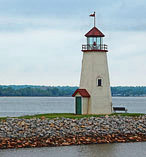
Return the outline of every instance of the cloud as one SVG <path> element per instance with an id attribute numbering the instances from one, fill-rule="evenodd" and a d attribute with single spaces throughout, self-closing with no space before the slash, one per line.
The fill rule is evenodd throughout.
<path id="1" fill-rule="evenodd" d="M 86 41 L 83 35 L 85 32 L 66 30 L 47 29 L 49 30 L 32 30 L 24 32 L 0 33 L 1 38 L 0 39 L 0 54 L 1 58 L 0 67 L 0 82 L 3 84 L 30 84 L 53 85 L 78 85 L 81 69 L 81 61 L 82 57 L 81 46 Z M 146 85 L 145 75 L 146 65 L 145 61 L 146 55 L 146 48 L 144 47 L 146 39 L 146 32 L 125 32 L 106 32 L 105 43 L 108 44 L 109 50 L 108 54 L 109 68 L 111 81 L 111 85 Z"/>
<path id="2" fill-rule="evenodd" d="M 81 25 L 83 25 L 77 18 L 75 22 L 73 19 L 60 19 L 62 18 L 55 19 L 51 17 L 49 18 L 45 18 L 27 17 L 15 17 L 5 16 L 1 16 L 0 19 L 0 32 L 13 32 L 26 31 L 30 30 L 47 29 L 54 29 L 58 30 L 63 29 L 61 30 L 70 29 L 76 30 L 74 29 L 79 29 Z"/>
<path id="3" fill-rule="evenodd" d="M 109 47 L 110 50 L 108 55 L 109 57 L 109 65 L 111 80 L 111 84 L 114 85 L 146 85 L 145 73 L 146 69 L 146 64 L 145 60 L 146 56 L 146 47 L 143 45 L 145 45 L 146 37 L 146 32 L 129 32 L 125 31 L 127 32 L 110 32 L 110 34 L 111 34 L 107 40 Z"/>
<path id="4" fill-rule="evenodd" d="M 61 86 L 61 84 L 77 84 L 76 79 L 73 77 L 77 76 L 80 70 L 80 58 L 81 54 L 80 50 L 81 46 L 80 39 L 81 35 L 80 32 L 67 31 L 59 30 L 58 31 L 48 29 L 50 30 L 41 30 L 24 32 L 12 33 L 1 33 L 0 36 L 1 36 L 0 41 L 1 42 L 0 49 L 1 62 L 0 65 L 0 75 L 5 77 L 0 77 L 0 82 L 3 84 L 9 84 L 13 81 L 16 85 L 19 81 L 22 84 L 46 84 L 50 85 L 50 80 L 54 85 L 58 82 Z M 78 65 L 76 66 L 73 65 Z"/>
<path id="5" fill-rule="evenodd" d="M 146 4 L 145 0 L 135 1 L 137 0 L 113 0 L 109 1 L 109 0 L 104 1 L 100 0 L 91 0 L 93 1 L 85 0 L 84 2 L 77 0 L 70 0 L 72 1 L 64 0 L 59 1 L 57 0 L 35 0 L 37 1 L 31 0 L 6 0 L 4 1 L 0 0 L 0 30 L 7 31 L 11 31 L 15 30 L 16 31 L 30 29 L 34 29 L 55 27 L 57 29 L 59 27 L 63 28 L 67 28 L 72 27 L 72 29 L 84 28 L 88 28 L 93 25 L 93 20 L 90 18 L 89 20 L 89 14 L 95 10 L 96 11 L 97 21 L 98 26 L 108 31 L 127 31 L 125 30 L 131 31 L 135 30 L 136 31 L 146 31 Z"/>
<path id="6" fill-rule="evenodd" d="M 145 54 L 146 50 L 145 46 L 146 36 L 146 4 L 145 0 L 136 1 L 128 0 L 110 0 L 112 1 L 94 0 L 91 1 L 87 0 L 83 1 L 75 0 L 70 1 L 64 0 L 60 1 L 56 0 L 35 0 L 37 1 L 31 0 L 0 0 L 0 54 L 1 58 L 0 67 L 0 80 L 1 84 L 34 84 L 57 85 L 78 85 L 80 75 L 82 54 L 81 49 L 81 45 L 87 41 L 84 35 L 93 25 L 93 19 L 88 17 L 95 9 L 97 20 L 97 27 L 106 35 L 105 40 L 109 47 L 108 59 L 109 61 L 109 67 L 111 79 L 111 85 L 146 85 L 145 74 L 146 67 L 145 58 Z"/>

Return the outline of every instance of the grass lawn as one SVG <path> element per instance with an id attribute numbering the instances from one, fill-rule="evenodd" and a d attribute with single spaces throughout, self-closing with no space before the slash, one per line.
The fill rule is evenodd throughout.
<path id="1" fill-rule="evenodd" d="M 47 118 L 51 119 L 59 117 L 57 118 L 63 118 L 61 117 L 74 119 L 78 118 L 77 119 L 88 117 L 100 117 L 105 116 L 107 115 L 78 115 L 70 113 L 48 113 L 50 114 L 45 114 L 31 115 L 32 116 L 28 115 L 19 117 L 12 117 L 15 118 L 24 119 L 39 118 Z M 146 115 L 146 114 L 134 113 L 114 113 L 107 116 L 136 116 Z M 0 120 L 4 120 L 6 119 L 10 117 L 0 117 Z"/>

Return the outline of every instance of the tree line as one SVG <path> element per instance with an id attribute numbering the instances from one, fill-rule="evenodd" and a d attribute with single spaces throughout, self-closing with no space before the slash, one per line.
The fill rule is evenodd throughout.
<path id="1" fill-rule="evenodd" d="M 24 86 L 18 85 L 20 86 L 14 85 L 10 85 L 12 86 L 0 86 L 0 96 L 48 96 L 52 97 L 59 96 L 71 96 L 78 87 L 77 86 L 73 87 L 69 86 L 36 86 L 22 85 Z M 116 87 L 111 87 L 111 92 L 112 96 L 146 96 L 146 88 L 145 86 L 133 87 L 122 86 L 118 86 Z"/>
<path id="2" fill-rule="evenodd" d="M 67 86 L 61 87 L 60 86 L 54 87 L 38 86 L 34 87 L 36 86 L 22 86 L 22 89 L 21 86 L 0 86 L 0 96 L 51 96 L 49 97 L 58 96 L 71 96 L 73 93 L 78 87 L 71 87 Z"/>
<path id="3" fill-rule="evenodd" d="M 146 86 L 138 86 L 134 87 L 130 86 L 132 87 L 122 86 L 118 86 L 116 87 L 111 87 L 111 90 L 112 96 L 146 96 Z"/>

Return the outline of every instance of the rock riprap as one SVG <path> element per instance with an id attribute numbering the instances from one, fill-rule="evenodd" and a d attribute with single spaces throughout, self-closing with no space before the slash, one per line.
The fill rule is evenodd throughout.
<path id="1" fill-rule="evenodd" d="M 40 119 L 23 119 L 9 118 L 0 121 L 0 148 L 12 148 L 33 147 L 54 146 L 86 144 L 99 143 L 127 142 L 146 141 L 146 115 L 134 117 L 126 116 L 112 116 L 94 117 L 78 119 L 63 118 L 47 119 L 44 118 Z"/>

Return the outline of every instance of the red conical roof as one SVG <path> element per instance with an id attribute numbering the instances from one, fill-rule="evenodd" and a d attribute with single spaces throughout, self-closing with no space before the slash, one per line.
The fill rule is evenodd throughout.
<path id="1" fill-rule="evenodd" d="M 87 37 L 104 37 L 104 34 L 99 30 L 95 27 L 94 27 L 86 34 L 84 35 Z"/>

